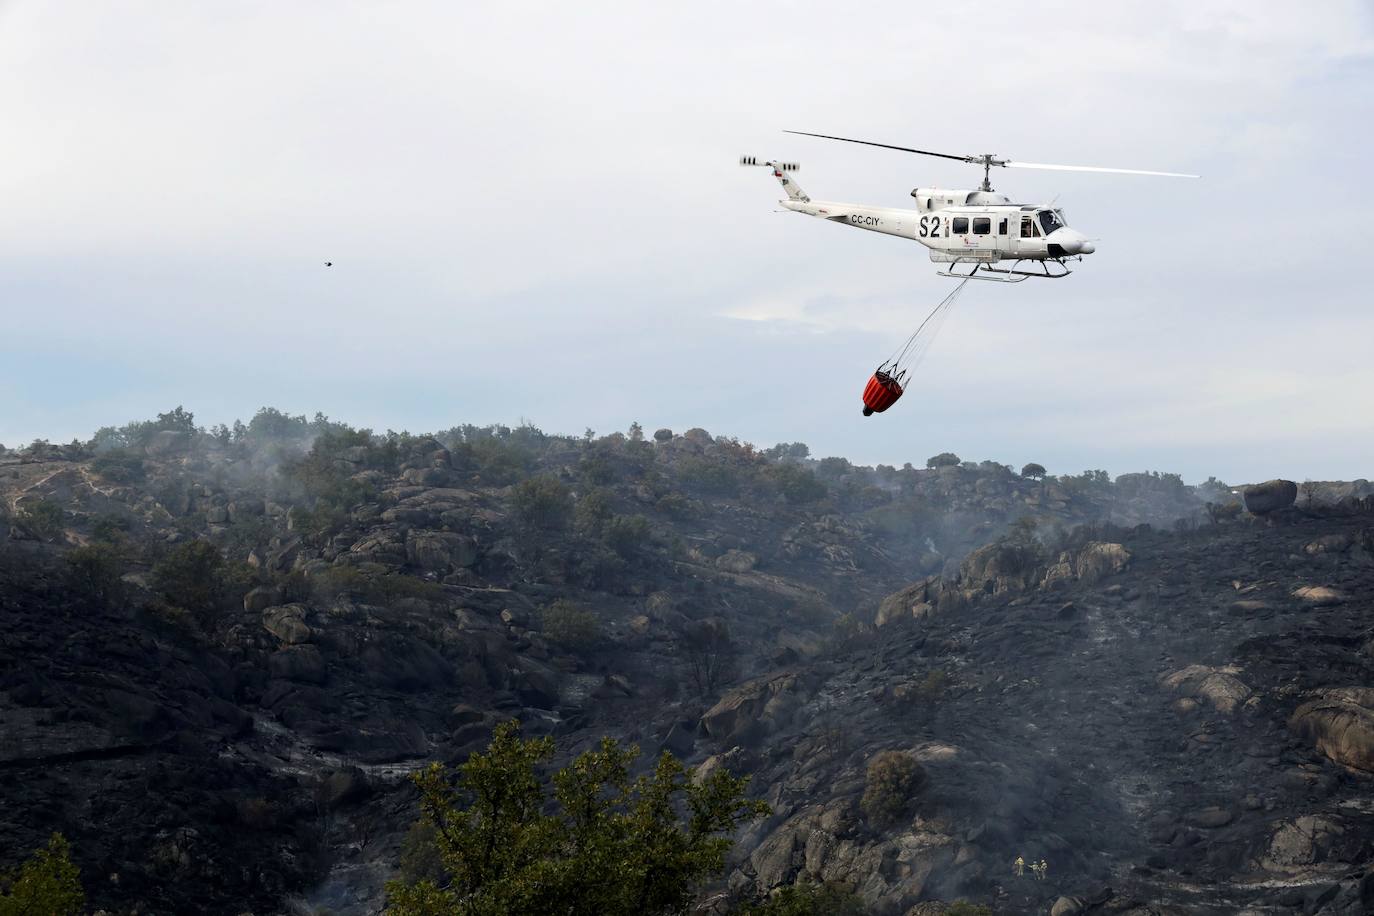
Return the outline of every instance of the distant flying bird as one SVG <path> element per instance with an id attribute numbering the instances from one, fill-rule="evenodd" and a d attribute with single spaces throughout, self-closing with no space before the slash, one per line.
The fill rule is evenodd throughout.
<path id="1" fill-rule="evenodd" d="M 332 261 L 326 261 L 324 265 L 324 266 L 328 267 L 332 267 Z"/>

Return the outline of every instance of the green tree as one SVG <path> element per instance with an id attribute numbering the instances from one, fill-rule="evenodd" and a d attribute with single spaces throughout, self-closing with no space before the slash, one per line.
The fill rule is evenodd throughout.
<path id="1" fill-rule="evenodd" d="M 616 515 L 606 522 L 602 530 L 602 538 L 605 544 L 623 558 L 629 560 L 639 555 L 649 545 L 651 528 L 647 519 L 641 515 L 624 516 Z"/>
<path id="2" fill-rule="evenodd" d="M 176 546 L 152 567 L 150 579 L 153 590 L 167 603 L 192 613 L 204 624 L 212 620 L 225 603 L 225 563 L 218 549 L 208 541 L 197 539 Z"/>
<path id="3" fill-rule="evenodd" d="M 775 460 L 791 460 L 800 461 L 806 459 L 810 454 L 809 448 L 805 443 L 794 442 L 792 443 L 779 443 L 763 452 L 766 456 Z"/>
<path id="4" fill-rule="evenodd" d="M 70 858 L 70 844 L 60 833 L 53 833 L 46 848 L 38 850 L 16 870 L 0 874 L 0 916 L 75 916 L 84 910 L 85 898 L 79 879 L 79 871 Z"/>
<path id="5" fill-rule="evenodd" d="M 865 789 L 860 804 L 862 810 L 875 826 L 883 827 L 895 824 L 906 812 L 914 795 L 925 783 L 926 776 L 919 763 L 911 755 L 898 751 L 887 751 L 876 754 L 867 767 Z"/>
<path id="6" fill-rule="evenodd" d="M 583 533 L 591 537 L 600 537 L 604 524 L 614 515 L 610 491 L 603 488 L 597 488 L 589 491 L 577 501 L 575 512 L 576 527 Z"/>
<path id="7" fill-rule="evenodd" d="M 303 438 L 310 434 L 305 416 L 292 416 L 272 407 L 265 406 L 259 409 L 247 425 L 245 434 L 255 439 L 266 441 L 279 441 Z"/>
<path id="8" fill-rule="evenodd" d="M 797 463 L 786 462 L 773 465 L 765 473 L 765 477 L 773 482 L 787 502 L 796 505 L 811 503 L 824 498 L 827 494 L 826 485 L 809 469 Z"/>
<path id="9" fill-rule="evenodd" d="M 1022 477 L 1034 479 L 1040 479 L 1044 477 L 1046 473 L 1044 466 L 1033 462 L 1024 465 L 1020 472 Z"/>
<path id="10" fill-rule="evenodd" d="M 818 462 L 816 470 L 817 475 L 827 480 L 836 481 L 848 474 L 853 468 L 852 464 L 846 459 L 842 457 L 825 457 Z"/>
<path id="11" fill-rule="evenodd" d="M 123 565 L 118 549 L 106 543 L 94 543 L 71 550 L 65 557 L 68 579 L 74 590 L 96 603 L 118 608 L 123 606 L 127 591 L 121 577 Z"/>
<path id="12" fill-rule="evenodd" d="M 957 466 L 961 464 L 961 460 L 956 454 L 949 452 L 945 452 L 928 458 L 926 465 L 927 468 L 937 468 L 951 466 Z"/>
<path id="13" fill-rule="evenodd" d="M 699 784 L 690 782 L 685 766 L 665 752 L 653 772 L 632 780 L 629 771 L 639 752 L 605 737 L 598 749 L 585 752 L 551 777 L 553 800 L 538 770 L 555 752 L 552 738 L 522 739 L 516 722 L 499 725 L 486 754 L 474 754 L 459 769 L 460 794 L 441 765 L 434 764 L 412 777 L 421 793 L 422 820 L 433 827 L 444 880 L 394 881 L 387 886 L 391 916 L 484 916 L 554 913 L 605 916 L 678 913 L 689 903 L 698 882 L 722 871 L 732 832 L 743 821 L 771 813 L 765 803 L 744 798 L 747 781 L 719 768 Z"/>
<path id="14" fill-rule="evenodd" d="M 557 478 L 550 475 L 540 475 L 523 481 L 513 489 L 512 502 L 521 521 L 529 527 L 550 530 L 563 528 L 572 516 L 573 504 L 569 491 Z"/>
<path id="15" fill-rule="evenodd" d="M 141 482 L 147 477 L 143 459 L 124 450 L 120 449 L 107 451 L 100 454 L 92 461 L 91 466 L 94 471 L 112 483 L 125 484 L 135 484 Z"/>
<path id="16" fill-rule="evenodd" d="M 740 490 L 741 472 L 737 469 L 720 461 L 703 458 L 688 458 L 679 463 L 680 480 L 689 487 L 710 494 L 731 497 L 738 496 Z"/>

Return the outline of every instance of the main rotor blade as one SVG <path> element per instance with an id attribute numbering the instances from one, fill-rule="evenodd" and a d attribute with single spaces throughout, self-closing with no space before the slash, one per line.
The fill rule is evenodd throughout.
<path id="1" fill-rule="evenodd" d="M 1003 163 L 1006 167 L 1066 171 L 1094 172 L 1156 176 L 1165 177 L 1200 178 L 1199 175 L 1158 171 L 1095 167 L 1007 161 Z"/>
<path id="2" fill-rule="evenodd" d="M 787 130 L 783 132 L 801 135 L 853 143 L 936 157 L 951 159 L 964 162 L 972 162 L 977 161 L 972 157 L 934 152 L 874 142 L 806 132 Z"/>

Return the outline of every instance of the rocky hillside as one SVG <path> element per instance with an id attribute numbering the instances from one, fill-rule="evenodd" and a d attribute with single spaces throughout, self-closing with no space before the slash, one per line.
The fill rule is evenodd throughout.
<path id="1" fill-rule="evenodd" d="M 149 422 L 100 430 L 90 442 L 0 452 L 0 783 L 0 867 L 60 828 L 72 841 L 91 903 L 120 912 L 277 912 L 287 906 L 374 913 L 415 812 L 406 774 L 430 759 L 456 761 L 484 745 L 495 723 L 514 716 L 571 755 L 607 734 L 705 766 L 747 771 L 776 814 L 740 835 L 730 876 L 707 896 L 716 909 L 810 875 L 849 884 L 875 913 L 963 895 L 1013 913 L 1046 910 L 1062 893 L 1118 911 L 1131 899 L 1183 907 L 1288 906 L 1298 899 L 1344 913 L 1361 891 L 1349 876 L 1370 857 L 1364 807 L 1369 633 L 1368 484 L 1324 484 L 1264 521 L 1246 515 L 1225 483 L 1191 488 L 1169 474 L 1045 476 L 1043 470 L 935 456 L 926 468 L 856 467 L 837 457 L 814 461 L 798 443 L 764 450 L 702 431 L 555 438 L 531 428 L 457 428 L 432 435 L 380 434 L 264 410 L 247 425 L 204 431 L 180 408 Z M 920 762 L 919 791 L 883 819 L 860 806 L 869 762 L 888 749 Z M 1019 852 L 1051 863 L 1047 881 L 1011 880 L 1010 863 Z"/>
<path id="2" fill-rule="evenodd" d="M 722 715 L 738 706 L 756 715 L 765 737 L 728 750 L 766 785 L 777 816 L 745 841 L 731 881 L 736 888 L 781 885 L 806 875 L 853 884 L 875 912 L 904 912 L 922 899 L 970 897 L 1009 913 L 1366 913 L 1374 906 L 1374 804 L 1374 516 L 1367 514 L 1238 522 L 1180 535 L 1146 529 L 1082 531 L 1083 542 L 1055 554 L 1025 541 L 996 543 L 972 553 L 955 580 L 927 579 L 895 594 L 882 606 L 888 625 L 815 664 L 736 688 L 703 721 L 739 733 L 752 719 Z M 866 763 L 885 750 L 900 750 L 922 763 L 927 785 L 896 827 L 876 831 L 861 807 Z M 1016 856 L 1050 864 L 1047 881 L 1012 877 Z"/>

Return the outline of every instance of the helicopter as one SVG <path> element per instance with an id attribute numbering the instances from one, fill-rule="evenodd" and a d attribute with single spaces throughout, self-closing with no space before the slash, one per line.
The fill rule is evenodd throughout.
<path id="1" fill-rule="evenodd" d="M 796 162 L 763 161 L 751 156 L 741 157 L 740 165 L 770 167 L 788 196 L 778 203 L 788 210 L 871 231 L 917 240 L 928 248 L 931 261 L 942 266 L 939 276 L 1018 283 L 1030 278 L 1060 279 L 1071 274 L 1068 261 L 1079 261 L 1096 250 L 1095 241 L 1068 226 L 1062 210 L 1050 204 L 1019 204 L 992 189 L 989 175 L 992 167 L 1023 168 L 1188 178 L 1200 176 L 1182 173 L 1010 161 L 992 154 L 962 155 L 935 152 L 856 139 L 797 131 L 783 131 L 793 134 L 865 145 L 964 162 L 984 168 L 984 179 L 976 191 L 918 187 L 910 192 L 918 207 L 914 210 L 812 200 L 790 176 L 801 168 Z M 1008 267 L 993 266 L 1010 261 Z"/>

